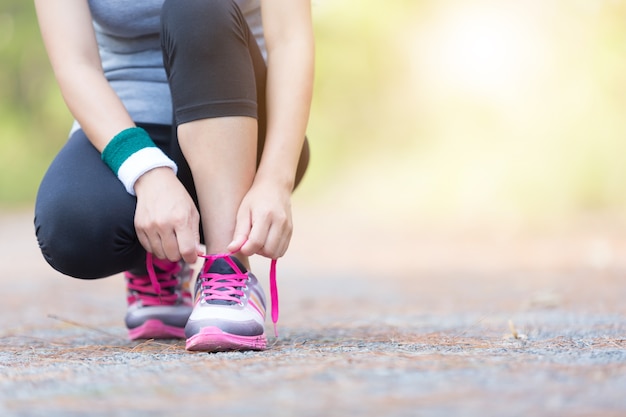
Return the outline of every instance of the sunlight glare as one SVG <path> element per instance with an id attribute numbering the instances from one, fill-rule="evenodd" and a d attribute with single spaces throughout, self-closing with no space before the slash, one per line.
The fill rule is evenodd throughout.
<path id="1" fill-rule="evenodd" d="M 429 28 L 418 30 L 413 64 L 420 68 L 420 74 L 424 74 L 438 85 L 457 91 L 486 96 L 509 97 L 521 91 L 531 78 L 535 76 L 543 60 L 542 55 L 543 47 L 536 26 L 527 14 L 514 9 L 493 5 L 474 5 L 464 7 L 449 7 L 442 9 L 438 17 L 433 20 Z"/>

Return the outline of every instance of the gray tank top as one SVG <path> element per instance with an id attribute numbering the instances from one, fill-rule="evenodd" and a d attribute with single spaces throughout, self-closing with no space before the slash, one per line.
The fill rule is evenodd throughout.
<path id="1" fill-rule="evenodd" d="M 166 124 L 172 124 L 172 107 L 168 83 L 163 65 L 159 34 L 160 30 L 160 11 L 164 0 L 89 0 L 89 6 L 91 11 L 104 72 L 112 87 L 117 93 L 135 122 Z M 244 15 L 264 55 L 266 55 L 259 0 L 236 0 Z M 73 131 L 80 126 L 75 123 Z"/>

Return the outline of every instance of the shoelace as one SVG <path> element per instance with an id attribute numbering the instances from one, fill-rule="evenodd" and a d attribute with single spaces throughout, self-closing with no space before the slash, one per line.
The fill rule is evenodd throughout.
<path id="1" fill-rule="evenodd" d="M 136 292 L 136 296 L 141 299 L 143 305 L 151 305 L 172 304 L 176 302 L 179 296 L 174 290 L 163 295 L 163 289 L 170 289 L 174 288 L 178 285 L 178 281 L 175 276 L 181 269 L 180 263 L 175 263 L 165 262 L 154 259 L 152 253 L 146 254 L 146 265 L 148 276 L 142 275 L 137 275 L 127 272 L 126 275 L 128 282 L 127 286 L 131 290 Z M 161 272 L 156 272 L 155 265 L 161 270 Z"/>
<path id="2" fill-rule="evenodd" d="M 218 255 L 202 255 L 206 260 L 200 273 L 199 278 L 202 289 L 202 297 L 207 301 L 225 301 L 229 303 L 241 303 L 241 297 L 245 296 L 242 289 L 245 285 L 245 281 L 249 278 L 247 274 L 243 273 L 230 256 L 217 254 Z M 224 274 L 208 272 L 212 264 L 219 259 L 223 259 L 233 270 L 233 274 Z"/>
<path id="3" fill-rule="evenodd" d="M 199 277 L 202 281 L 202 294 L 205 299 L 216 300 L 220 300 L 240 303 L 240 299 L 244 294 L 241 288 L 245 286 L 245 282 L 248 277 L 247 273 L 242 273 L 240 269 L 230 257 L 237 252 L 229 252 L 229 253 L 209 255 L 200 255 L 207 260 Z M 269 279 L 270 283 L 271 309 L 271 318 L 273 323 L 275 336 L 278 337 L 277 325 L 279 314 L 279 306 L 276 273 L 276 259 L 272 259 L 271 262 Z M 222 259 L 228 263 L 235 273 L 226 275 L 210 273 L 206 272 L 216 259 Z"/>
<path id="4" fill-rule="evenodd" d="M 142 292 L 138 294 L 142 299 L 146 305 L 156 305 L 161 304 L 161 300 L 168 302 L 174 302 L 177 298 L 177 294 L 162 296 L 162 287 L 171 287 L 177 285 L 177 280 L 173 277 L 180 269 L 180 265 L 174 262 L 172 269 L 159 274 L 155 271 L 153 255 L 148 252 L 146 256 L 146 265 L 150 282 L 156 294 L 160 298 L 151 297 L 145 293 L 147 283 L 145 277 L 128 274 L 129 278 L 129 282 L 128 287 Z M 247 278 L 247 274 L 234 274 L 227 278 L 223 275 L 217 275 L 216 279 L 219 279 L 218 288 L 226 288 L 231 287 L 232 291 L 222 291 L 208 290 L 206 295 L 203 281 L 203 295 L 207 296 L 216 297 L 213 299 L 220 299 L 231 301 L 240 302 L 239 297 L 243 296 L 242 290 L 235 290 L 236 287 L 242 287 L 244 282 Z M 276 259 L 271 259 L 269 279 L 270 283 L 271 313 L 271 317 L 273 324 L 275 336 L 278 337 L 277 324 L 279 316 L 279 301 L 276 274 Z M 210 262 L 206 269 L 217 259 L 224 259 L 231 267 L 235 271 L 241 272 L 234 262 L 230 257 L 237 252 L 227 252 L 229 253 L 210 255 L 200 255 Z M 239 278 L 232 278 L 236 276 Z"/>

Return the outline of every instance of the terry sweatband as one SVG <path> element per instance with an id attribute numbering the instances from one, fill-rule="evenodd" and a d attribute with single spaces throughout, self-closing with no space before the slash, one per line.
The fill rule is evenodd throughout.
<path id="1" fill-rule="evenodd" d="M 135 196 L 134 186 L 139 177 L 145 173 L 155 168 L 162 167 L 169 167 L 177 174 L 177 165 L 161 151 L 154 143 L 146 131 L 139 127 L 133 127 L 124 130 L 117 134 L 107 145 L 102 151 L 101 158 L 105 163 L 116 175 L 123 184 L 129 194 Z"/>

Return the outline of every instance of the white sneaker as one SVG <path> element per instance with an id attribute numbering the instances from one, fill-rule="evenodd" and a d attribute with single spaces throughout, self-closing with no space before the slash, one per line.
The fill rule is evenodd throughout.
<path id="1" fill-rule="evenodd" d="M 205 351 L 212 352 L 238 350 L 264 350 L 268 346 L 264 330 L 266 307 L 265 295 L 256 277 L 251 273 L 234 257 L 224 254 L 204 256 L 206 260 L 198 276 L 195 287 L 194 308 L 185 327 L 186 349 L 192 351 Z"/>

